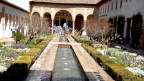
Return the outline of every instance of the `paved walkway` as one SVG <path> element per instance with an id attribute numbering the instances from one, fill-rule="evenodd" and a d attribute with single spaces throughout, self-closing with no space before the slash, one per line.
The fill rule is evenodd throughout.
<path id="1" fill-rule="evenodd" d="M 30 71 L 28 75 L 28 76 L 25 81 L 50 81 L 51 77 L 51 74 L 53 70 L 55 59 L 58 46 L 57 44 L 51 44 L 54 42 L 60 41 L 59 40 L 60 37 L 59 36 L 55 36 L 53 39 L 48 45 L 39 57 L 32 66 L 31 65 Z"/>
<path id="2" fill-rule="evenodd" d="M 10 44 L 14 44 L 15 42 L 14 38 L 2 38 L 4 39 L 0 39 L 0 42 L 4 42 Z"/>
<path id="3" fill-rule="evenodd" d="M 35 62 L 30 69 L 30 71 L 27 78 L 23 81 L 51 81 L 51 77 L 54 66 L 56 56 L 58 45 L 59 44 L 64 44 L 60 42 L 58 42 L 60 38 L 60 36 L 56 35 L 53 39 L 48 45 L 39 57 Z M 101 78 L 102 77 L 104 81 L 115 81 L 103 70 L 104 69 L 100 67 L 96 61 L 95 63 L 95 60 L 82 48 L 81 44 L 76 42 L 73 38 L 69 36 L 68 38 L 70 43 L 63 43 L 66 44 L 72 45 L 74 51 L 81 65 L 84 70 L 90 81 L 100 81 L 96 79 L 100 77 L 96 74 L 99 74 Z"/>

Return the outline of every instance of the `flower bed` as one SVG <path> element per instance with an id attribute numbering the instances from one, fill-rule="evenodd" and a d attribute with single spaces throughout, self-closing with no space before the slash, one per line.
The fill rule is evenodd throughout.
<path id="1" fill-rule="evenodd" d="M 104 52 L 103 53 L 104 49 L 96 49 L 99 51 L 104 55 L 112 59 L 114 63 L 117 63 L 123 66 L 130 71 L 135 75 L 140 77 L 144 77 L 144 57 L 135 53 L 131 53 L 129 52 L 116 47 L 117 48 L 109 48 L 105 50 L 105 55 Z"/>
<path id="2" fill-rule="evenodd" d="M 29 51 L 23 56 L 18 59 L 20 60 L 15 61 L 14 64 L 11 65 L 7 70 L 7 71 L 2 73 L 2 75 L 0 72 L 0 77 L 2 81 L 19 81 L 28 73 L 29 69 L 34 62 L 44 49 L 52 38 L 54 37 L 54 35 L 50 35 L 47 39 L 45 39 L 42 41 L 37 45 Z"/>
<path id="3" fill-rule="evenodd" d="M 9 69 L 10 65 L 14 63 L 14 61 L 18 60 L 21 56 L 25 55 L 27 51 L 28 53 L 29 49 L 30 48 L 21 48 L 15 49 L 17 48 L 11 48 L 11 46 L 9 45 L 4 45 L 3 49 L 0 50 L 0 67 L 1 67 L 5 68 L 4 70 L 0 69 L 0 71 L 1 73 L 5 71 L 6 68 L 7 69 L 8 67 Z"/>
<path id="4" fill-rule="evenodd" d="M 115 61 L 111 58 L 115 58 L 113 57 L 110 58 L 107 54 L 103 54 L 105 53 L 105 51 L 101 51 L 97 50 L 91 46 L 90 46 L 86 44 L 82 44 L 82 45 L 91 55 L 105 70 L 111 77 L 117 81 L 144 81 L 142 79 L 136 76 L 131 72 L 128 70 L 117 61 L 118 62 L 113 62 Z M 119 49 L 118 49 L 120 51 L 124 51 Z M 102 50 L 101 48 L 100 50 Z"/>

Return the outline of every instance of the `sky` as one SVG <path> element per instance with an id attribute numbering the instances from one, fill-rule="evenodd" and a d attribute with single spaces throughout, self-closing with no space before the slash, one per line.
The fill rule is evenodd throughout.
<path id="1" fill-rule="evenodd" d="M 8 1 L 18 6 L 19 6 L 24 9 L 28 11 L 29 11 L 29 1 L 32 1 L 30 0 L 6 0 Z"/>

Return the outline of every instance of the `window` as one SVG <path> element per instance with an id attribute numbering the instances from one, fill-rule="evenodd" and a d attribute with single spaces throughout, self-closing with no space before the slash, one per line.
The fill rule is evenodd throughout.
<path id="1" fill-rule="evenodd" d="M 123 0 L 121 0 L 120 5 L 120 9 L 122 6 Z"/>
<path id="2" fill-rule="evenodd" d="M 113 2 L 111 5 L 111 11 L 113 11 Z"/>
<path id="3" fill-rule="evenodd" d="M 105 6 L 105 14 L 106 12 L 106 4 Z"/>
<path id="4" fill-rule="evenodd" d="M 109 11 L 109 3 L 108 5 L 108 13 Z"/>
<path id="5" fill-rule="evenodd" d="M 116 0 L 116 7 L 115 7 L 117 11 L 117 7 L 118 1 Z"/>

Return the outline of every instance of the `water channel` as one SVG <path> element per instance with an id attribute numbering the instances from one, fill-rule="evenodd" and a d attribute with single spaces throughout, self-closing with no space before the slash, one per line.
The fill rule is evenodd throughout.
<path id="1" fill-rule="evenodd" d="M 75 52 L 74 54 L 73 50 L 70 45 L 65 44 L 69 42 L 68 41 L 66 37 L 65 36 L 61 36 L 60 42 L 64 43 L 66 43 L 58 46 L 57 54 L 55 62 L 54 69 L 52 73 L 52 81 L 88 81 L 86 77 L 86 75 L 81 66 L 80 65 L 80 64 L 76 56 L 75 57 Z"/>

